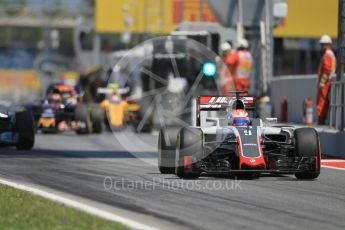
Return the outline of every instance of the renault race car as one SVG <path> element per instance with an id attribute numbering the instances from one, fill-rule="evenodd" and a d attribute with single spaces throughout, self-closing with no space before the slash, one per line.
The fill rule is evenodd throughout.
<path id="1" fill-rule="evenodd" d="M 13 111 L 7 106 L 0 105 L 0 146 L 4 147 L 5 146 L 15 146 L 19 150 L 30 150 L 34 145 L 35 137 L 35 133 L 34 120 L 31 112 L 21 108 L 16 109 Z"/>
<path id="2" fill-rule="evenodd" d="M 102 112 L 102 116 L 105 124 L 109 129 L 115 130 L 119 130 L 125 127 L 125 123 L 135 124 L 139 122 L 141 118 L 141 107 L 136 103 L 128 98 L 122 96 L 130 90 L 127 88 L 118 88 L 118 84 L 109 84 L 107 88 L 98 88 L 98 94 L 105 94 L 106 96 L 104 100 L 99 105 Z"/>
<path id="3" fill-rule="evenodd" d="M 197 100 L 197 111 L 196 126 L 179 128 L 175 127 L 169 127 L 160 131 L 158 148 L 159 148 L 158 166 L 161 173 L 166 174 L 175 174 L 181 178 L 197 178 L 204 174 L 223 174 L 249 178 L 256 178 L 263 174 L 277 175 L 282 174 L 294 174 L 297 179 L 316 179 L 320 173 L 320 146 L 318 134 L 313 128 L 297 128 L 273 124 L 273 118 L 264 121 L 255 117 L 255 102 L 253 97 L 248 96 L 246 92 L 235 92 L 236 96 L 200 96 Z M 231 119 L 233 110 L 243 110 L 251 113 L 251 117 L 244 116 L 241 123 L 233 123 Z M 218 113 L 218 116 L 206 117 L 204 113 Z M 203 118 L 208 123 L 202 124 Z"/>

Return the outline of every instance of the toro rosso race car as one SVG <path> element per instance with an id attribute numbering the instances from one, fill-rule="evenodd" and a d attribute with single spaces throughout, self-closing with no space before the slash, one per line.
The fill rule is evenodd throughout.
<path id="1" fill-rule="evenodd" d="M 15 146 L 19 150 L 30 150 L 34 145 L 35 137 L 35 133 L 34 120 L 31 112 L 23 109 L 22 108 L 18 109 L 12 111 L 9 107 L 0 105 L 0 146 L 4 147 L 5 146 Z"/>
<path id="2" fill-rule="evenodd" d="M 101 112 L 97 105 L 91 106 L 82 103 L 82 99 L 76 87 L 63 84 L 52 84 L 47 91 L 47 98 L 44 100 L 30 106 L 30 108 L 35 115 L 38 129 L 45 133 L 51 133 L 74 130 L 77 134 L 97 133 L 101 133 L 102 129 L 102 125 Z"/>
<path id="3" fill-rule="evenodd" d="M 262 174 L 278 175 L 283 174 L 294 174 L 297 179 L 316 179 L 320 173 L 320 146 L 318 134 L 313 128 L 299 128 L 280 126 L 276 124 L 276 119 L 270 118 L 265 121 L 255 117 L 256 111 L 254 98 L 249 96 L 244 92 L 233 92 L 237 96 L 200 96 L 197 100 L 196 126 L 179 128 L 175 127 L 169 127 L 161 130 L 159 136 L 159 151 L 158 166 L 161 174 L 175 174 L 179 177 L 191 179 L 199 177 L 203 174 L 218 174 L 234 175 L 247 178 L 257 178 Z M 208 114 L 217 114 L 209 118 Z"/>

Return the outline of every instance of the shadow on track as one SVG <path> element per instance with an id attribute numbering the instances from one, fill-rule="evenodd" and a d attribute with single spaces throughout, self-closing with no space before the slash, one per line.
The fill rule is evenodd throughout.
<path id="1" fill-rule="evenodd" d="M 122 151 L 108 151 L 86 150 L 62 150 L 40 149 L 34 149 L 30 151 L 19 151 L 15 149 L 9 148 L 2 148 L 0 152 L 0 159 L 3 158 L 157 158 L 157 153 L 151 152 L 143 152 L 132 154 L 130 152 Z"/>

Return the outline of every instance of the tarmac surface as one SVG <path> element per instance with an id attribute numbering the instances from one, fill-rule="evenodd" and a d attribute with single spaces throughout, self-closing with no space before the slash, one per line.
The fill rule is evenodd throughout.
<path id="1" fill-rule="evenodd" d="M 113 134 L 107 133 L 99 135 L 85 135 L 79 136 L 73 133 L 53 135 L 37 134 L 35 148 L 31 151 L 17 151 L 11 148 L 0 149 L 0 177 L 46 187 L 50 189 L 92 201 L 93 203 L 122 210 L 132 218 L 137 218 L 160 229 L 314 229 L 345 229 L 345 171 L 323 168 L 320 177 L 313 181 L 306 181 L 296 180 L 294 176 L 270 177 L 266 176 L 256 180 L 237 180 L 229 178 L 213 177 L 202 177 L 197 180 L 182 180 L 173 175 L 161 175 L 157 168 L 157 136 L 146 134 L 136 135 L 128 131 Z"/>

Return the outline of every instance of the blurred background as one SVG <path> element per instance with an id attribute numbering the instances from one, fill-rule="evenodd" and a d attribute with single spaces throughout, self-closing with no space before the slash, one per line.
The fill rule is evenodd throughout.
<path id="1" fill-rule="evenodd" d="M 338 0 L 308 0 L 234 0 L 228 1 L 212 0 L 0 0 L 0 83 L 2 99 L 33 100 L 50 83 L 52 78 L 58 78 L 62 76 L 67 80 L 77 82 L 85 88 L 89 87 L 98 79 L 106 79 L 106 71 L 115 66 L 116 62 L 124 56 L 123 52 L 136 46 L 147 39 L 164 35 L 172 35 L 178 31 L 182 32 L 187 37 L 202 43 L 217 54 L 221 53 L 220 45 L 225 41 L 230 41 L 235 48 L 240 39 L 244 37 L 248 39 L 251 53 L 254 59 L 250 91 L 257 96 L 270 95 L 278 100 L 271 102 L 278 108 L 282 95 L 275 95 L 281 91 L 277 83 L 272 79 L 282 76 L 310 76 L 317 73 L 322 52 L 318 41 L 321 35 L 328 34 L 333 38 L 337 38 L 338 22 Z M 292 108 L 290 117 L 292 122 L 301 122 L 303 115 L 293 116 L 297 113 Z M 306 96 L 316 94 L 314 86 Z M 279 115 L 279 109 L 275 108 L 272 113 Z M 302 102 L 295 102 L 300 109 Z M 336 44 L 332 47 L 336 50 Z"/>

